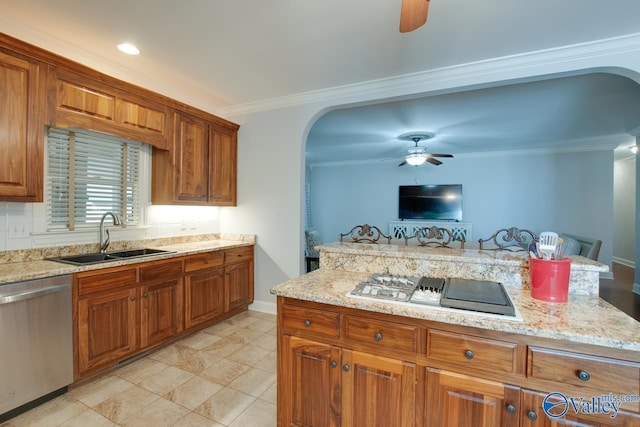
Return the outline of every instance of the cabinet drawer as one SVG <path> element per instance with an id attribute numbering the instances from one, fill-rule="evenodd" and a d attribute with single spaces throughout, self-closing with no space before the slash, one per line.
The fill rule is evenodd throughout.
<path id="1" fill-rule="evenodd" d="M 220 266 L 224 264 L 224 252 L 220 251 L 214 252 L 208 252 L 190 256 L 186 258 L 185 265 L 185 271 L 187 272 L 213 267 Z"/>
<path id="2" fill-rule="evenodd" d="M 108 271 L 96 272 L 87 275 L 83 274 L 78 274 L 78 291 L 80 296 L 84 295 L 118 288 L 131 286 L 137 284 L 137 272 L 135 268 L 128 268 L 126 269 L 121 269 Z"/>
<path id="3" fill-rule="evenodd" d="M 233 263 L 238 262 L 249 260 L 253 258 L 253 246 L 248 246 L 246 247 L 242 247 L 231 249 L 225 251 L 225 264 Z"/>
<path id="4" fill-rule="evenodd" d="M 573 386 L 588 388 L 605 393 L 624 394 L 640 394 L 640 364 L 620 360 L 536 347 L 528 347 L 527 358 L 527 376 L 532 378 L 551 381 Z"/>
<path id="5" fill-rule="evenodd" d="M 177 261 L 173 260 L 167 262 L 157 261 L 146 265 L 140 268 L 140 281 L 148 281 L 162 279 L 170 279 L 182 275 L 182 261 Z"/>
<path id="6" fill-rule="evenodd" d="M 417 352 L 418 348 L 419 330 L 418 326 L 413 326 L 375 320 L 347 315 L 345 322 L 345 334 L 346 338 L 367 344 L 373 344 L 380 347 L 402 351 L 411 352 Z"/>
<path id="7" fill-rule="evenodd" d="M 307 332 L 313 332 L 334 337 L 338 337 L 340 333 L 340 318 L 339 314 L 334 312 L 303 308 L 294 306 L 282 305 L 282 325 L 286 328 L 292 328 Z"/>
<path id="8" fill-rule="evenodd" d="M 434 330 L 429 330 L 427 336 L 427 357 L 434 360 L 465 366 L 474 369 L 480 369 L 492 372 L 516 373 L 515 356 L 516 344 L 466 335 Z"/>

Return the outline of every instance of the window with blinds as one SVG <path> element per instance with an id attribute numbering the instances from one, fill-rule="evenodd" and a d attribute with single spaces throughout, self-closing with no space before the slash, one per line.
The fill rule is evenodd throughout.
<path id="1" fill-rule="evenodd" d="M 110 211 L 117 213 L 126 226 L 138 226 L 141 220 L 140 168 L 142 144 L 137 142 L 107 135 L 78 132 L 53 128 L 49 128 L 47 142 L 46 211 L 48 231 L 95 228 L 104 213 Z"/>

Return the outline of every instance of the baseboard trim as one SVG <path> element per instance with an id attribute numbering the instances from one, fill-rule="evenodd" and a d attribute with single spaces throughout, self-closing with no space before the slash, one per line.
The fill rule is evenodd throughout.
<path id="1" fill-rule="evenodd" d="M 275 302 L 271 302 L 255 300 L 249 307 L 249 310 L 271 314 L 277 314 L 277 306 Z"/>
<path id="2" fill-rule="evenodd" d="M 633 284 L 632 292 L 636 294 L 640 295 L 640 284 L 636 283 Z"/>
<path id="3" fill-rule="evenodd" d="M 601 272 L 599 273 L 599 277 L 600 279 L 613 280 L 614 278 L 613 272 L 611 271 L 607 271 L 609 272 Z"/>
<path id="4" fill-rule="evenodd" d="M 628 267 L 635 268 L 635 262 L 633 261 L 617 257 L 613 256 L 615 257 L 612 257 L 612 262 L 623 265 Z"/>

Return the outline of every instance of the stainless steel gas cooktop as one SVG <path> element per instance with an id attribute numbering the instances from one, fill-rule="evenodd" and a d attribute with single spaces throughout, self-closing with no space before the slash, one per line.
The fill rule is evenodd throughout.
<path id="1" fill-rule="evenodd" d="M 347 296 L 355 298 L 359 298 L 403 304 L 428 306 L 439 309 L 449 309 L 458 312 L 462 310 L 476 314 L 485 314 L 490 316 L 512 320 L 522 320 L 508 294 L 500 282 L 471 280 L 454 278 L 437 278 L 400 276 L 373 274 L 356 286 Z"/>

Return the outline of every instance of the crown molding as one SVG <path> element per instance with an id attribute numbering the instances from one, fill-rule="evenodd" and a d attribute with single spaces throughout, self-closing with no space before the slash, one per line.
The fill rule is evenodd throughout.
<path id="1" fill-rule="evenodd" d="M 581 67 L 575 65 L 597 58 L 613 54 L 628 53 L 640 56 L 640 32 L 623 36 L 513 55 L 473 62 L 369 81 L 301 93 L 249 103 L 220 108 L 217 113 L 225 117 L 229 117 L 313 103 L 321 103 L 337 105 L 350 98 L 360 98 L 368 100 L 386 97 L 385 93 L 393 92 L 395 96 L 404 96 L 421 92 L 426 87 L 446 89 L 468 85 L 470 80 L 478 82 L 480 76 L 485 83 L 505 80 L 507 75 L 522 74 L 525 69 L 531 70 L 546 69 L 551 64 L 564 64 L 567 73 L 580 71 Z M 528 76 L 545 74 L 541 72 L 532 74 Z"/>

